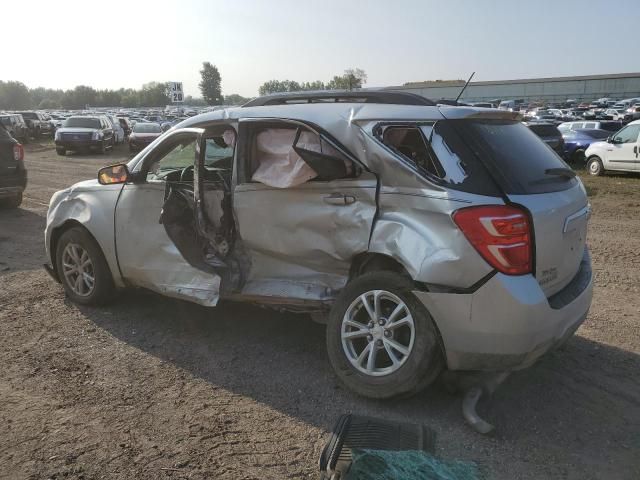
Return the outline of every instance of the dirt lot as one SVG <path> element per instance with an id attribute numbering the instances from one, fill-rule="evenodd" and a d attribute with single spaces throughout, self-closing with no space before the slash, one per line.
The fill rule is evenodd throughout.
<path id="1" fill-rule="evenodd" d="M 89 155 L 56 156 L 49 145 L 28 145 L 26 156 L 30 180 L 22 209 L 0 213 L 0 478 L 20 479 L 105 478 L 132 479 L 224 478 L 243 479 L 316 478 L 318 455 L 337 416 L 350 411 L 429 424 L 437 431 L 439 455 L 477 461 L 489 479 L 639 479 L 640 469 L 640 177 L 623 175 L 586 179 L 594 209 L 589 235 L 596 275 L 595 298 L 589 319 L 563 350 L 551 354 L 529 370 L 514 374 L 479 411 L 498 427 L 496 436 L 484 437 L 467 428 L 460 415 L 460 399 L 438 386 L 411 400 L 384 402 L 364 401 L 339 387 L 325 356 L 323 327 L 303 316 L 279 314 L 241 305 L 227 304 L 212 310 L 142 292 L 126 292 L 109 308 L 83 308 L 66 301 L 62 289 L 39 267 L 45 262 L 43 234 L 47 204 L 53 191 L 94 175 L 99 166 L 126 158 L 125 148 L 105 156 Z"/>

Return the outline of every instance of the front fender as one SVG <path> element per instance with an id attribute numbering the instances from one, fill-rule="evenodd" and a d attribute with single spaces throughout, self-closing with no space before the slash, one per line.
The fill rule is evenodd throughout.
<path id="1" fill-rule="evenodd" d="M 115 209 L 122 185 L 101 185 L 90 189 L 75 187 L 56 193 L 52 198 L 47 215 L 47 222 L 45 230 L 45 243 L 48 257 L 51 261 L 54 268 L 56 267 L 55 256 L 55 246 L 52 242 L 58 238 L 61 231 L 70 226 L 80 224 L 89 231 L 100 247 L 110 268 L 116 286 L 120 287 L 124 286 L 118 265 L 116 252 L 114 232 L 114 221 Z"/>

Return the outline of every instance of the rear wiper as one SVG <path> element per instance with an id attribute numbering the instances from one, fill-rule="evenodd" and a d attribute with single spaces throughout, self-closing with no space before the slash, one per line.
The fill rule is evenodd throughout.
<path id="1" fill-rule="evenodd" d="M 551 177 L 560 177 L 565 180 L 569 180 L 576 177 L 576 173 L 572 169 L 568 168 L 561 168 L 554 168 L 546 169 L 544 173 L 550 177 L 544 177 L 544 178 L 528 182 L 529 185 L 536 185 L 541 184 L 550 183 L 554 182 L 554 178 L 548 178 Z"/>
<path id="2" fill-rule="evenodd" d="M 576 175 L 575 171 L 569 168 L 559 167 L 561 168 L 554 168 L 546 169 L 545 172 L 546 175 L 558 176 L 562 176 L 568 178 L 574 178 Z"/>

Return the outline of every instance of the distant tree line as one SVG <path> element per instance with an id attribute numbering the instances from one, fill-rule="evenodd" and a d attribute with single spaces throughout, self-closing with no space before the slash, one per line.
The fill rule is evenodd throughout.
<path id="1" fill-rule="evenodd" d="M 0 81 L 0 110 L 39 109 L 84 109 L 87 105 L 91 107 L 163 107 L 172 103 L 166 93 L 166 84 L 161 82 L 152 82 L 144 84 L 141 89 L 129 89 L 121 88 L 117 90 L 106 89 L 98 90 L 88 86 L 80 85 L 68 90 L 42 88 L 28 88 L 21 81 Z M 223 97 L 224 103 L 228 105 L 239 105 L 249 100 L 236 94 Z M 207 105 L 204 99 L 187 96 L 184 101 L 184 105 L 197 106 Z"/>
<path id="2" fill-rule="evenodd" d="M 262 84 L 259 88 L 259 94 L 264 95 L 272 93 L 319 90 L 351 90 L 361 88 L 366 82 L 367 76 L 364 70 L 356 68 L 345 70 L 343 74 L 334 76 L 331 80 L 326 83 L 319 80 L 311 82 L 299 82 L 291 80 L 270 80 Z"/>

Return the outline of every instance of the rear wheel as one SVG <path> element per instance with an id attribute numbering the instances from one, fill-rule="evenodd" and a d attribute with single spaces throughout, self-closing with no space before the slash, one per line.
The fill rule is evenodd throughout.
<path id="1" fill-rule="evenodd" d="M 585 160 L 585 150 L 583 149 L 577 149 L 572 155 L 571 159 L 573 163 L 577 164 L 579 163 L 583 163 Z"/>
<path id="2" fill-rule="evenodd" d="M 381 399 L 415 394 L 431 384 L 442 370 L 444 363 L 436 328 L 427 310 L 411 291 L 415 288 L 411 280 L 396 273 L 384 271 L 375 271 L 363 275 L 350 282 L 339 295 L 331 311 L 327 328 L 327 348 L 330 361 L 340 380 L 350 389 L 363 396 Z"/>
<path id="3" fill-rule="evenodd" d="M 3 206 L 7 208 L 17 208 L 21 205 L 23 198 L 23 193 L 21 192 L 15 195 L 15 196 L 3 199 L 0 203 Z"/>
<path id="4" fill-rule="evenodd" d="M 58 274 L 67 295 L 70 299 L 79 304 L 92 305 L 105 303 L 112 297 L 114 290 L 113 279 L 105 258 L 98 244 L 83 227 L 73 227 L 63 233 L 57 243 L 56 250 L 56 266 Z"/>
<path id="5" fill-rule="evenodd" d="M 587 168 L 590 175 L 595 176 L 599 176 L 603 175 L 605 171 L 602 162 L 600 158 L 596 156 L 593 156 L 588 159 L 587 164 Z"/>
<path id="6" fill-rule="evenodd" d="M 62 156 L 66 155 L 66 148 L 62 147 L 56 147 L 56 151 L 58 155 Z"/>

